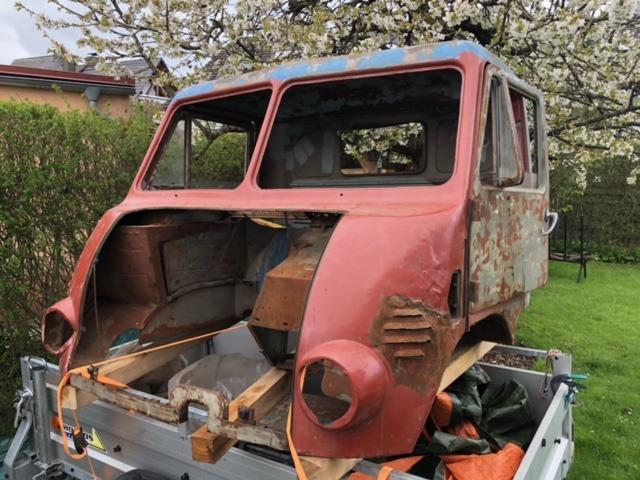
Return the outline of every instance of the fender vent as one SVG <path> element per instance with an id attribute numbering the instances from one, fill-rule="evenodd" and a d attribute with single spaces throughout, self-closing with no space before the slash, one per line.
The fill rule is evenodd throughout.
<path id="1" fill-rule="evenodd" d="M 405 358 L 422 357 L 426 356 L 425 348 L 427 344 L 431 343 L 432 337 L 432 328 L 430 320 L 426 317 L 422 311 L 416 308 L 396 308 L 392 310 L 390 318 L 383 325 L 381 343 L 392 349 L 394 358 Z"/>

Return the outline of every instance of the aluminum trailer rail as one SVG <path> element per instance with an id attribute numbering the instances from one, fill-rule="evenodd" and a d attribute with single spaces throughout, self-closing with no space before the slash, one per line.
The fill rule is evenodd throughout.
<path id="1" fill-rule="evenodd" d="M 232 448 L 216 465 L 192 461 L 190 434 L 205 421 L 207 412 L 191 407 L 189 421 L 177 426 L 163 423 L 99 401 L 78 410 L 78 417 L 89 443 L 88 451 L 97 476 L 106 480 L 117 479 L 128 472 L 141 469 L 159 474 L 158 478 L 188 480 L 215 479 L 223 480 L 272 479 L 296 479 L 288 454 L 257 448 Z M 76 462 L 64 455 L 60 430 L 51 427 L 56 411 L 56 391 L 60 376 L 57 366 L 32 357 L 23 357 L 21 361 L 23 387 L 17 394 L 16 434 L 4 461 L 9 480 L 62 478 L 66 475 L 85 480 L 93 479 L 86 458 Z M 571 373 L 571 356 L 564 354 L 552 354 L 553 374 L 548 376 L 540 372 L 480 363 L 495 383 L 515 379 L 526 387 L 535 410 L 538 428 L 514 479 L 519 480 L 558 480 L 566 478 L 573 459 L 574 447 L 572 409 L 574 390 L 562 382 L 554 394 L 550 388 L 541 396 L 541 386 L 547 384 L 553 376 Z M 547 351 L 497 345 L 495 349 L 535 358 L 547 358 Z M 362 461 L 354 469 L 375 476 L 379 467 L 372 462 Z M 390 478 L 396 480 L 415 480 L 421 477 L 394 471 Z M 65 416 L 65 434 L 70 435 L 72 419 Z"/>

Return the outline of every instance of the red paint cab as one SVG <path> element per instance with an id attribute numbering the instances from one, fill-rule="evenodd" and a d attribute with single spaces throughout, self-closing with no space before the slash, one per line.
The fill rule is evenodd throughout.
<path id="1" fill-rule="evenodd" d="M 469 42 L 455 42 L 351 56 L 306 61 L 195 86 L 179 93 L 170 106 L 126 199 L 102 217 L 81 255 L 67 297 L 46 311 L 41 332 L 47 349 L 60 356 L 62 370 L 104 359 L 124 335 L 134 335 L 142 346 L 160 344 L 245 321 L 266 358 L 273 364 L 294 371 L 292 435 L 299 452 L 315 456 L 372 457 L 411 452 L 426 420 L 445 366 L 458 343 L 483 339 L 510 342 L 530 291 L 544 284 L 547 276 L 548 171 L 543 106 L 540 93 L 519 79 L 488 51 Z"/>

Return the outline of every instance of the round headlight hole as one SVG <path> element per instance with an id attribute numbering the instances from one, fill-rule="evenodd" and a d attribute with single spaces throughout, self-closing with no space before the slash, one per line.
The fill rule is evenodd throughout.
<path id="1" fill-rule="evenodd" d="M 43 336 L 44 344 L 53 352 L 57 352 L 71 337 L 73 333 L 73 329 L 65 317 L 60 312 L 53 310 L 48 313 L 44 318 L 43 331 Z"/>
<path id="2" fill-rule="evenodd" d="M 329 425 L 344 416 L 352 405 L 352 387 L 348 376 L 342 368 L 329 360 L 320 360 L 309 364 L 306 368 L 302 391 L 302 395 L 307 407 L 315 416 L 320 425 Z"/>

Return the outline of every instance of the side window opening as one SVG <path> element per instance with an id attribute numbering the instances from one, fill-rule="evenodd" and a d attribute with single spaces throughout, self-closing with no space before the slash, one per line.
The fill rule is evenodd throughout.
<path id="1" fill-rule="evenodd" d="M 165 143 L 162 149 L 161 160 L 157 164 L 152 181 L 155 187 L 162 186 L 169 188 L 184 188 L 185 184 L 185 148 L 186 128 L 186 122 L 183 118 L 175 123 L 169 138 Z"/>
<path id="2" fill-rule="evenodd" d="M 506 80 L 493 77 L 491 83 L 486 123 L 482 146 L 480 164 L 480 176 L 483 184 L 504 187 L 518 185 L 522 183 L 524 171 L 524 164 L 523 160 L 524 144 L 518 138 L 512 103 Z"/>
<path id="3" fill-rule="evenodd" d="M 158 152 L 146 179 L 146 188 L 154 190 L 163 189 L 232 189 L 238 186 L 244 178 L 268 104 L 270 92 L 260 91 L 200 103 L 187 107 L 176 113 L 170 132 Z"/>
<path id="4" fill-rule="evenodd" d="M 510 94 L 514 117 L 519 150 L 524 164 L 524 175 L 522 185 L 528 188 L 538 188 L 538 165 L 537 112 L 536 104 L 534 100 L 511 89 Z"/>
<path id="5" fill-rule="evenodd" d="M 493 85 L 492 86 L 491 93 L 488 100 L 487 113 L 481 150 L 480 169 L 480 179 L 483 185 L 496 185 L 497 181 L 496 172 L 496 150 L 494 147 L 494 135 L 493 120 L 494 116 Z"/>

